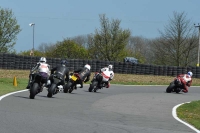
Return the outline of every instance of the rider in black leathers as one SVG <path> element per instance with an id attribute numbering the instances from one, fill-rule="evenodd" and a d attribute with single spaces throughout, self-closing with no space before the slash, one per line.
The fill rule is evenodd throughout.
<path id="1" fill-rule="evenodd" d="M 74 73 L 78 73 L 80 78 L 79 82 L 81 86 L 79 87 L 82 88 L 83 88 L 83 81 L 85 83 L 89 81 L 90 79 L 91 73 L 90 69 L 91 69 L 90 65 L 86 64 L 83 68 L 80 68 L 74 71 Z"/>
<path id="2" fill-rule="evenodd" d="M 60 85 L 64 85 L 66 80 L 67 82 L 69 79 L 69 69 L 65 66 L 67 65 L 67 61 L 66 60 L 62 60 L 60 65 L 58 65 L 55 67 L 51 69 L 51 75 L 49 79 L 51 82 L 53 78 L 53 75 L 56 75 L 57 77 L 61 77 L 62 80 Z"/>

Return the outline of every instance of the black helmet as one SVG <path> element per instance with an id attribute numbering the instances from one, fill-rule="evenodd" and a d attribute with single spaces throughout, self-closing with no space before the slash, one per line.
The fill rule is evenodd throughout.
<path id="1" fill-rule="evenodd" d="M 66 66 L 68 62 L 66 60 L 62 60 L 61 63 L 61 65 L 65 65 Z"/>

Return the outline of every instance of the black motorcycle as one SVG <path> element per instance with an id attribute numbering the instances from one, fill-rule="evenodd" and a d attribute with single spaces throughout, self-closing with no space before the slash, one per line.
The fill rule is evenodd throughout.
<path id="1" fill-rule="evenodd" d="M 88 90 L 90 92 L 95 91 L 93 92 L 97 92 L 97 90 L 102 89 L 104 89 L 102 88 L 106 86 L 106 81 L 103 79 L 105 79 L 101 73 L 96 72 L 92 80 Z"/>
<path id="2" fill-rule="evenodd" d="M 32 73 L 31 76 L 31 80 L 32 82 L 30 84 L 30 93 L 29 97 L 30 99 L 34 99 L 37 94 L 41 92 L 42 92 L 44 83 L 42 79 L 42 75 L 41 77 L 40 73 Z"/>
<path id="3" fill-rule="evenodd" d="M 64 93 L 71 93 L 75 88 L 76 90 L 76 85 L 79 84 L 80 84 L 80 78 L 78 74 L 79 73 L 73 73 L 68 82 L 66 82 L 68 83 L 64 85 L 63 90 L 64 88 Z"/>
<path id="4" fill-rule="evenodd" d="M 48 92 L 47 97 L 51 98 L 51 97 L 61 91 L 62 88 L 59 88 L 63 86 L 60 85 L 62 81 L 62 78 L 57 76 L 58 75 L 52 75 L 52 78 L 50 87 L 48 87 Z"/>
<path id="5" fill-rule="evenodd" d="M 180 78 L 175 78 L 174 81 L 173 80 L 167 88 L 166 91 L 168 93 L 174 92 L 178 93 L 184 89 L 183 84 L 181 82 Z"/>

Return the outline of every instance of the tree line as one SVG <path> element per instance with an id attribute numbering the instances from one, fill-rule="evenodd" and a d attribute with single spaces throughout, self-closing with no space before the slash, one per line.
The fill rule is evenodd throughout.
<path id="1" fill-rule="evenodd" d="M 164 31 L 157 31 L 161 34 L 159 37 L 152 39 L 148 39 L 141 36 L 132 36 L 130 29 L 122 29 L 120 26 L 121 20 L 117 19 L 111 19 L 107 18 L 105 14 L 99 15 L 100 25 L 100 29 L 95 29 L 94 33 L 86 35 L 80 35 L 70 38 L 67 37 L 62 40 L 52 44 L 44 43 L 40 44 L 38 48 L 34 52 L 34 56 L 42 56 L 54 58 L 81 59 L 93 59 L 113 61 L 122 61 L 126 57 L 134 57 L 138 59 L 139 63 L 144 64 L 162 65 L 179 66 L 196 66 L 197 59 L 198 53 L 198 33 L 190 19 L 187 18 L 187 14 L 184 12 L 179 13 L 174 11 L 171 18 L 169 18 L 168 24 L 164 26 Z M 13 49 L 18 34 L 21 30 L 13 13 L 11 9 L 4 9 L 0 8 L 0 52 L 13 53 L 30 56 L 30 50 L 24 51 L 17 53 Z"/>

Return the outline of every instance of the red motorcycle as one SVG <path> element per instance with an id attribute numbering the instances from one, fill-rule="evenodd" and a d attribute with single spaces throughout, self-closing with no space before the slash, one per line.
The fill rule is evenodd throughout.
<path id="1" fill-rule="evenodd" d="M 177 76 L 174 80 L 174 82 L 173 80 L 167 88 L 166 91 L 168 93 L 174 92 L 178 93 L 183 90 L 184 90 L 184 84 L 182 84 L 181 79 L 178 77 Z"/>

